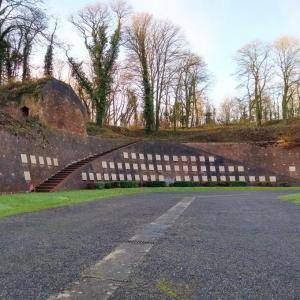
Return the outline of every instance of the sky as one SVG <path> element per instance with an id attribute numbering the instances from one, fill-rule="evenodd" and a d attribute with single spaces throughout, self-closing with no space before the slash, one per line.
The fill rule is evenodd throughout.
<path id="1" fill-rule="evenodd" d="M 254 40 L 259 40 L 270 43 L 284 35 L 293 36 L 300 39 L 300 0 L 127 0 L 135 12 L 148 12 L 158 18 L 170 20 L 181 28 L 190 49 L 203 57 L 207 64 L 209 71 L 213 76 L 212 84 L 208 95 L 214 104 L 220 103 L 226 97 L 231 97 L 237 94 L 236 88 L 237 82 L 233 75 L 236 67 L 233 58 L 237 50 L 246 44 Z M 104 1 L 102 0 L 44 0 L 50 13 L 57 17 L 61 21 L 58 33 L 59 38 L 74 46 L 72 50 L 77 56 L 83 55 L 82 42 L 77 32 L 67 20 L 73 12 L 74 13 L 86 5 Z"/>

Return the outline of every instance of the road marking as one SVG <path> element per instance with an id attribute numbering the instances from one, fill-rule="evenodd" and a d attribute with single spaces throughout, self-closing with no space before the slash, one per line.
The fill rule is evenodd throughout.
<path id="1" fill-rule="evenodd" d="M 209 198 L 224 197 L 242 196 L 248 196 L 251 194 L 247 194 L 243 193 L 245 194 L 225 194 L 209 195 L 198 196 L 196 197 L 200 199 L 205 198 L 203 199 Z"/>
<path id="2" fill-rule="evenodd" d="M 57 295 L 50 296 L 48 300 L 67 299 L 85 300 L 90 299 L 108 299 L 120 285 L 127 282 L 134 267 L 138 265 L 141 260 L 150 250 L 153 246 L 156 240 L 164 234 L 166 230 L 172 226 L 179 217 L 190 205 L 194 201 L 195 197 L 185 197 L 179 202 L 165 213 L 152 222 L 146 225 L 142 230 L 138 232 L 126 242 L 121 244 L 113 251 L 89 269 L 83 272 L 80 280 L 71 284 L 67 290 Z"/>

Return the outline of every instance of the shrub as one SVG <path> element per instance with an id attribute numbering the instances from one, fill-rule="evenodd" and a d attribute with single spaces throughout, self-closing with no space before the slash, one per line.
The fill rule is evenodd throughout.
<path id="1" fill-rule="evenodd" d="M 279 182 L 278 185 L 280 187 L 290 187 L 291 185 L 287 182 Z"/>
<path id="2" fill-rule="evenodd" d="M 234 182 L 230 182 L 229 181 L 228 186 L 234 187 L 238 187 L 247 186 L 247 183 L 243 181 L 236 181 Z"/>
<path id="3" fill-rule="evenodd" d="M 191 187 L 199 185 L 195 182 L 185 181 L 177 181 L 175 182 L 169 186 L 178 187 Z"/>
<path id="4" fill-rule="evenodd" d="M 255 184 L 256 186 L 267 187 L 271 187 L 274 185 L 272 183 L 268 182 L 259 182 Z"/>
<path id="5" fill-rule="evenodd" d="M 96 184 L 95 182 L 95 187 L 96 189 L 100 189 L 100 190 L 105 188 L 105 183 L 103 182 L 97 182 Z"/>
<path id="6" fill-rule="evenodd" d="M 143 186 L 148 187 L 164 187 L 166 186 L 166 182 L 162 181 L 148 181 L 150 182 L 145 182 L 144 181 Z"/>
<path id="7" fill-rule="evenodd" d="M 105 189 L 111 189 L 115 186 L 113 186 L 113 182 L 105 182 L 104 185 Z"/>
<path id="8" fill-rule="evenodd" d="M 120 182 L 119 183 L 119 187 L 122 188 L 135 188 L 139 186 L 138 183 L 139 182 L 133 181 L 122 181 Z"/>
<path id="9" fill-rule="evenodd" d="M 221 183 L 220 181 L 218 185 L 222 187 L 228 187 L 229 186 L 229 182 L 221 181 Z"/>

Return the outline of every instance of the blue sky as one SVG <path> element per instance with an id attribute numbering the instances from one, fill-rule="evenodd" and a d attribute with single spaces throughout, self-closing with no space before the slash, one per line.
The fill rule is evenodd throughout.
<path id="1" fill-rule="evenodd" d="M 300 0 L 150 0 L 127 0 L 135 12 L 148 12 L 159 18 L 168 19 L 182 28 L 191 49 L 204 57 L 208 65 L 209 70 L 214 76 L 213 84 L 210 93 L 210 97 L 214 103 L 219 103 L 225 96 L 232 96 L 236 94 L 235 88 L 237 84 L 233 75 L 235 68 L 233 57 L 237 50 L 250 41 L 258 39 L 270 43 L 283 35 L 291 35 L 300 39 Z M 93 0 L 46 0 L 50 13 L 54 14 L 62 20 L 67 19 L 71 14 L 87 4 L 98 3 Z M 62 21 L 59 32 L 59 37 L 71 44 L 75 45 L 74 52 L 78 56 L 84 53 L 80 45 L 80 41 L 74 28 L 67 21 Z"/>

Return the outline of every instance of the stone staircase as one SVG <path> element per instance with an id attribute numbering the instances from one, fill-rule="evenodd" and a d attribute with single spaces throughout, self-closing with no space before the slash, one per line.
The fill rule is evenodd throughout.
<path id="1" fill-rule="evenodd" d="M 46 181 L 35 187 L 34 191 L 37 192 L 52 192 L 64 181 L 74 172 L 90 162 L 100 157 L 110 153 L 127 147 L 136 143 L 137 143 L 137 141 L 122 145 L 122 146 L 111 149 L 108 151 L 103 152 L 86 158 L 82 160 L 78 161 L 67 166 L 63 169 L 48 179 Z"/>

